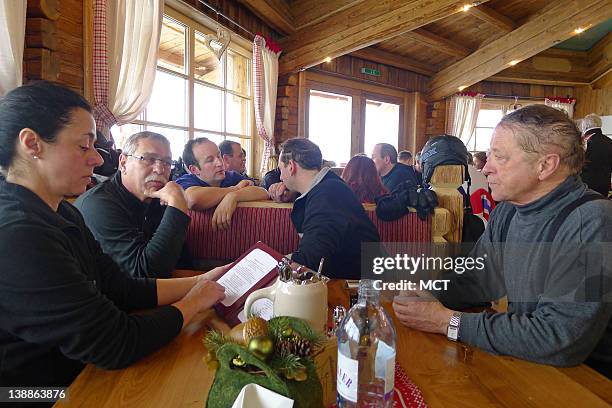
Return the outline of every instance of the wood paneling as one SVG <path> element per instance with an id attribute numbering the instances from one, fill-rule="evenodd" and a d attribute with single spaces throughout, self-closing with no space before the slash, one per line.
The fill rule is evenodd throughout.
<path id="1" fill-rule="evenodd" d="M 428 86 L 428 77 L 424 75 L 419 74 L 409 71 L 347 55 L 335 59 L 328 63 L 324 63 L 312 68 L 312 70 L 325 72 L 341 76 L 350 79 L 387 86 L 408 91 L 427 92 Z M 369 68 L 379 70 L 382 75 L 378 76 L 367 75 L 361 72 L 361 68 Z"/>
<path id="2" fill-rule="evenodd" d="M 563 97 L 571 97 L 575 96 L 573 87 L 528 84 L 483 81 L 469 87 L 465 91 L 481 93 L 491 95 L 500 95 L 512 97 L 512 96 L 541 98 L 554 96 Z"/>
<path id="3" fill-rule="evenodd" d="M 449 0 L 439 0 L 435 2 L 424 0 L 418 0 L 407 3 L 401 0 L 383 0 L 372 3 L 368 2 L 360 3 L 335 14 L 316 24 L 299 30 L 282 42 L 285 52 L 281 57 L 279 72 L 285 73 L 311 67 L 324 61 L 326 57 L 334 58 L 377 43 L 445 17 L 457 13 L 463 1 Z"/>
<path id="4" fill-rule="evenodd" d="M 479 5 L 479 6 L 470 8 L 469 13 L 499 29 L 505 32 L 510 32 L 514 30 L 517 26 L 515 22 L 504 15 L 491 8 L 486 5 Z"/>
<path id="5" fill-rule="evenodd" d="M 313 24 L 317 23 L 331 15 L 340 12 L 347 8 L 364 1 L 365 0 L 328 0 L 324 1 L 316 0 L 295 0 L 291 2 L 291 8 L 296 29 L 300 29 Z"/>
<path id="6" fill-rule="evenodd" d="M 612 0 L 563 0 L 552 3 L 523 25 L 512 32 L 486 45 L 466 58 L 442 70 L 432 78 L 430 98 L 434 100 L 455 93 L 460 86 L 468 86 L 491 76 L 505 69 L 512 60 L 523 60 L 533 56 L 559 42 L 572 36 L 572 32 L 568 30 L 567 21 L 571 20 L 574 25 L 596 24 L 612 15 Z"/>
<path id="7" fill-rule="evenodd" d="M 574 118 L 581 118 L 590 113 L 595 113 L 601 116 L 612 115 L 612 86 L 609 86 L 603 89 L 593 89 L 589 86 L 582 87 L 576 87 L 574 91 L 574 96 L 577 99 L 575 109 Z"/>
<path id="8" fill-rule="evenodd" d="M 425 75 L 433 75 L 436 71 L 436 67 L 416 61 L 411 61 L 410 59 L 399 56 L 397 54 L 391 53 L 373 47 L 369 47 L 351 53 L 350 56 L 356 57 L 361 59 L 375 62 Z"/>
<path id="9" fill-rule="evenodd" d="M 244 5 L 235 0 L 206 0 L 206 3 L 218 10 L 232 19 L 252 33 L 259 33 L 272 38 L 277 39 L 281 36 L 265 22 L 256 15 Z M 251 35 L 239 27 L 223 18 L 216 15 L 216 13 L 204 6 L 197 0 L 180 0 L 190 5 L 202 13 L 214 19 L 218 19 L 220 23 L 232 31 L 250 39 L 254 39 Z"/>
<path id="10" fill-rule="evenodd" d="M 294 24 L 290 9 L 287 3 L 283 0 L 237 0 L 241 3 L 244 4 L 260 18 L 280 33 L 285 35 L 293 33 L 295 31 Z"/>
<path id="11" fill-rule="evenodd" d="M 459 60 L 459 58 L 442 53 L 422 43 L 400 36 L 396 37 L 365 49 L 377 49 L 389 53 L 397 55 L 397 57 L 410 61 L 414 61 L 434 67 L 437 72 L 442 67 Z"/>
<path id="12" fill-rule="evenodd" d="M 571 51 L 551 48 L 512 67 L 506 69 L 491 77 L 489 79 L 505 82 L 512 82 L 547 85 L 568 86 L 583 85 L 588 84 L 592 75 L 592 68 L 588 63 L 587 56 L 587 52 L 575 51 Z"/>

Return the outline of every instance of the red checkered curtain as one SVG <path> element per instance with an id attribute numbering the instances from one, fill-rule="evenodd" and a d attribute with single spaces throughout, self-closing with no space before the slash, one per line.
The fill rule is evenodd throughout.
<path id="1" fill-rule="evenodd" d="M 134 119 L 143 111 L 151 96 L 156 70 L 158 50 L 163 16 L 164 0 L 94 0 L 93 76 L 94 94 L 95 99 L 94 114 L 98 130 L 108 136 L 112 125 L 126 123 Z"/>
<path id="2" fill-rule="evenodd" d="M 12 0 L 8 1 L 0 1 L 0 96 L 5 94 L 22 84 L 23 66 L 23 59 L 25 36 L 26 14 L 26 0 Z"/>
<path id="3" fill-rule="evenodd" d="M 273 41 L 267 40 L 260 35 L 256 35 L 253 44 L 253 68 L 254 102 L 255 118 L 258 135 L 264 140 L 264 148 L 261 166 L 260 170 L 262 175 L 269 170 L 270 155 L 274 155 L 274 127 L 276 104 L 278 77 L 278 60 L 281 50 Z"/>

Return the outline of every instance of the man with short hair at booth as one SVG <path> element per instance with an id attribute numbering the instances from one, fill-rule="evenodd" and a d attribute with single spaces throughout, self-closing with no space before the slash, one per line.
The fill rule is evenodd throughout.
<path id="1" fill-rule="evenodd" d="M 190 220 L 186 201 L 180 186 L 169 180 L 172 158 L 169 141 L 161 134 L 146 131 L 131 135 L 126 141 L 119 159 L 119 169 L 114 176 L 84 193 L 76 200 L 75 205 L 82 213 L 86 223 L 105 253 L 109 254 L 126 272 L 135 277 L 146 277 L 165 278 L 185 276 L 186 271 L 174 271 L 178 267 L 191 267 L 191 262 L 184 244 L 188 225 Z"/>
<path id="2" fill-rule="evenodd" d="M 507 114 L 496 127 L 490 145 L 489 159 L 483 169 L 495 200 L 500 202 L 493 212 L 485 231 L 470 254 L 472 258 L 486 256 L 484 269 L 480 272 L 472 270 L 461 275 L 455 274 L 448 291 L 435 294 L 443 303 L 436 301 L 413 301 L 427 295 L 420 292 L 409 292 L 394 300 L 393 308 L 400 321 L 410 328 L 447 335 L 449 339 L 478 347 L 489 352 L 557 366 L 572 366 L 585 362 L 610 377 L 612 363 L 612 337 L 610 291 L 610 250 L 600 248 L 612 242 L 612 204 L 588 188 L 579 177 L 584 158 L 579 131 L 565 113 L 538 103 Z M 508 312 L 461 313 L 456 311 L 461 303 L 494 301 L 504 296 L 508 297 Z"/>
<path id="3" fill-rule="evenodd" d="M 398 155 L 395 147 L 387 143 L 379 143 L 374 146 L 371 157 L 375 164 L 378 173 L 385 187 L 391 192 L 401 183 L 406 181 L 410 181 L 416 185 L 419 185 L 419 180 L 413 167 L 398 162 Z"/>
<path id="4" fill-rule="evenodd" d="M 225 171 L 233 171 L 238 173 L 244 176 L 246 169 L 246 155 L 244 154 L 240 144 L 237 142 L 229 140 L 224 140 L 219 144 L 219 148 L 224 165 Z"/>
<path id="5" fill-rule="evenodd" d="M 279 160 L 281 179 L 287 189 L 302 194 L 294 202 L 291 219 L 301 238 L 298 249 L 292 254 L 292 260 L 317 271 L 321 259 L 325 257 L 323 273 L 331 278 L 359 279 L 361 275 L 360 264 L 362 243 L 380 241 L 378 231 L 366 213 L 362 205 L 353 192 L 344 181 L 327 167 L 322 168 L 322 156 L 319 147 L 308 139 L 297 138 L 288 140 L 282 145 Z"/>
<path id="6" fill-rule="evenodd" d="M 188 206 L 190 209 L 203 210 L 217 206 L 211 220 L 213 229 L 226 229 L 230 227 L 232 216 L 239 202 L 263 200 L 268 200 L 268 192 L 263 188 L 254 186 L 252 181 L 235 171 L 225 171 L 220 151 L 216 144 L 207 138 L 203 137 L 191 140 L 186 144 L 183 153 L 183 161 L 189 172 L 175 180 L 185 191 Z"/>

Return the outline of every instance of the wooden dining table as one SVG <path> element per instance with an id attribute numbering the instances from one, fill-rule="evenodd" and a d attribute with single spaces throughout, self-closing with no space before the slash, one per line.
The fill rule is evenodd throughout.
<path id="1" fill-rule="evenodd" d="M 462 344 L 449 341 L 443 336 L 408 329 L 395 320 L 397 332 L 397 360 L 408 376 L 420 389 L 427 405 L 431 407 L 589 407 L 610 407 L 612 403 L 612 382 L 585 365 L 569 368 L 557 368 L 533 363 L 505 356 L 496 356 Z M 68 399 L 56 403 L 54 407 L 94 407 L 98 408 L 139 407 L 204 407 L 215 373 L 209 370 L 204 360 L 206 353 L 202 340 L 207 329 L 211 327 L 221 330 L 229 329 L 214 313 L 202 313 L 197 320 L 183 329 L 180 335 L 165 347 L 125 369 L 109 371 L 88 365 L 68 389 Z M 334 281 L 329 286 L 329 306 L 348 305 L 348 294 L 342 281 Z"/>

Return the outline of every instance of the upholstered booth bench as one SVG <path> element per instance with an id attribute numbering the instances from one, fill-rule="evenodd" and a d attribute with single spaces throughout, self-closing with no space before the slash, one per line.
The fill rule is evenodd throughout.
<path id="1" fill-rule="evenodd" d="M 257 241 L 261 241 L 283 254 L 291 253 L 298 247 L 299 237 L 290 220 L 292 204 L 279 204 L 269 201 L 240 203 L 233 215 L 230 228 L 222 231 L 212 231 L 211 220 L 214 209 L 203 211 L 192 211 L 187 241 L 190 252 L 195 259 L 227 261 L 236 259 Z M 397 220 L 389 222 L 381 220 L 375 215 L 375 205 L 365 205 L 366 211 L 379 231 L 382 242 L 444 242 L 443 236 L 450 231 L 450 212 L 443 208 L 436 208 L 435 213 L 426 220 L 420 220 L 414 211 Z"/>

